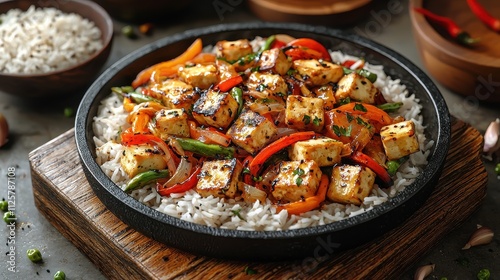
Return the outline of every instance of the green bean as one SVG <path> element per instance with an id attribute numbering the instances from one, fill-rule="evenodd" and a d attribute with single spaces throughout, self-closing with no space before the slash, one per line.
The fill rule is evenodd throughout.
<path id="1" fill-rule="evenodd" d="M 236 100 L 239 106 L 238 108 L 236 117 L 238 117 L 241 113 L 243 109 L 244 105 L 243 95 L 243 91 L 238 87 L 233 87 L 231 91 L 231 93 L 232 97 Z"/>
<path id="2" fill-rule="evenodd" d="M 0 210 L 5 212 L 6 211 L 8 210 L 8 201 L 3 200 L 1 201 L 0 202 Z"/>
<path id="3" fill-rule="evenodd" d="M 27 256 L 29 260 L 35 263 L 41 262 L 43 259 L 41 253 L 38 249 L 30 249 L 28 250 L 27 251 Z"/>
<path id="4" fill-rule="evenodd" d="M 165 170 L 152 170 L 141 173 L 138 174 L 131 179 L 127 184 L 124 190 L 125 192 L 129 192 L 133 190 L 144 186 L 156 180 L 161 178 L 165 178 L 169 177 L 170 173 L 168 169 L 163 169 Z"/>
<path id="5" fill-rule="evenodd" d="M 262 47 L 261 52 L 266 51 L 264 50 L 268 50 L 272 47 L 271 46 L 276 39 L 276 36 L 274 35 L 272 35 L 268 37 L 265 42 L 263 46 Z"/>
<path id="6" fill-rule="evenodd" d="M 387 112 L 395 112 L 399 110 L 403 104 L 402 102 L 396 102 L 394 103 L 387 103 L 379 105 L 377 105 L 378 108 L 383 110 Z"/>
<path id="7" fill-rule="evenodd" d="M 128 86 L 123 86 L 125 87 L 112 87 L 111 89 L 113 93 L 115 93 L 122 98 L 124 97 L 128 97 L 132 99 L 132 101 L 139 104 L 139 103 L 150 102 L 156 102 L 160 104 L 162 104 L 163 103 L 159 100 L 150 96 L 149 96 L 136 92 L 132 87 Z"/>
<path id="8" fill-rule="evenodd" d="M 376 74 L 364 69 L 361 69 L 353 70 L 346 67 L 343 67 L 344 75 L 347 75 L 353 72 L 355 72 L 362 76 L 363 76 L 373 83 L 377 80 L 377 76 Z"/>
<path id="9" fill-rule="evenodd" d="M 204 156 L 214 158 L 233 158 L 235 153 L 234 147 L 224 147 L 219 145 L 213 144 L 207 144 L 197 140 L 185 138 L 177 138 L 178 142 L 183 149 Z"/>
<path id="10" fill-rule="evenodd" d="M 54 275 L 54 280 L 63 280 L 67 279 L 65 277 L 65 273 L 62 271 L 57 271 Z"/>
<path id="11" fill-rule="evenodd" d="M 14 212 L 10 211 L 8 211 L 4 213 L 3 218 L 4 221 L 9 224 L 10 223 L 16 220 L 16 216 L 15 216 Z"/>

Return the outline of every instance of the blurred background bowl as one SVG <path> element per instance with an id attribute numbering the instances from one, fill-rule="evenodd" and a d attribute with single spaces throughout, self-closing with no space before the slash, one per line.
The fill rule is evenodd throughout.
<path id="1" fill-rule="evenodd" d="M 190 0 L 93 0 L 107 10 L 110 15 L 114 18 L 122 21 L 138 23 L 153 22 L 161 22 L 169 20 L 175 13 L 187 7 L 192 1 Z"/>
<path id="2" fill-rule="evenodd" d="M 428 71 L 439 83 L 453 91 L 476 101 L 500 103 L 500 46 L 500 35 L 486 27 L 472 12 L 465 1 L 446 0 L 438 1 L 410 0 L 410 9 L 414 7 L 423 7 L 439 15 L 448 17 L 455 21 L 461 28 L 480 40 L 474 47 L 466 47 L 457 43 L 440 27 L 430 22 L 422 15 L 410 10 L 413 32 L 418 49 L 425 67 Z M 500 7 L 497 0 L 485 0 L 480 2 L 493 14 L 500 14 Z"/>
<path id="3" fill-rule="evenodd" d="M 113 23 L 107 12 L 97 4 L 91 1 L 71 0 L 54 0 L 48 1 L 32 0 L 0 1 L 0 14 L 4 14 L 13 9 L 19 9 L 25 11 L 32 5 L 39 7 L 53 7 L 58 9 L 65 13 L 73 13 L 78 14 L 94 23 L 100 29 L 103 47 L 88 58 L 88 59 L 68 68 L 63 69 L 40 74 L 13 74 L 0 72 L 0 90 L 6 93 L 21 97 L 40 98 L 46 98 L 66 94 L 83 93 L 97 76 L 109 57 L 112 44 L 113 30 Z"/>

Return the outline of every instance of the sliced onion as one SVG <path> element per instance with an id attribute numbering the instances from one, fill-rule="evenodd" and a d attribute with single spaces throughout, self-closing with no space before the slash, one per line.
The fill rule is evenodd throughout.
<path id="1" fill-rule="evenodd" d="M 170 146 L 171 146 L 175 153 L 183 157 L 185 156 L 185 152 L 181 145 L 179 143 L 175 138 L 170 138 L 168 142 Z"/>
<path id="2" fill-rule="evenodd" d="M 276 178 L 278 176 L 280 163 L 276 163 L 271 167 L 266 170 L 263 174 L 264 174 L 262 178 L 262 184 L 270 189 L 272 186 L 273 182 Z"/>
<path id="3" fill-rule="evenodd" d="M 180 183 L 186 180 L 189 176 L 191 172 L 192 166 L 192 162 L 188 160 L 188 158 L 184 156 L 183 156 L 174 174 L 162 187 L 166 188 L 170 187 L 178 183 Z"/>
<path id="4" fill-rule="evenodd" d="M 291 128 L 287 127 L 278 127 L 277 129 L 277 133 L 275 137 L 279 139 L 280 138 L 284 136 L 290 135 L 290 134 L 298 132 L 298 130 L 296 129 Z"/>
<path id="5" fill-rule="evenodd" d="M 216 132 L 211 131 L 209 130 L 199 129 L 198 131 L 200 135 L 200 138 L 204 138 L 206 140 L 205 141 L 198 139 L 199 140 L 203 142 L 208 142 L 226 147 L 228 147 L 229 146 L 231 142 L 229 137 L 225 137 Z"/>
<path id="6" fill-rule="evenodd" d="M 244 92 L 244 95 L 247 95 L 252 97 L 256 99 L 264 99 L 269 97 L 265 92 L 261 92 L 256 90 L 249 90 Z"/>
<path id="7" fill-rule="evenodd" d="M 267 193 L 253 186 L 240 182 L 243 184 L 242 197 L 246 203 L 253 203 L 258 200 L 263 204 L 264 203 L 265 203 L 267 197 Z"/>
<path id="8" fill-rule="evenodd" d="M 284 105 L 277 102 L 266 103 L 258 102 L 258 101 L 249 105 L 249 108 L 253 111 L 262 115 L 271 112 L 279 112 L 285 110 L 285 106 Z"/>
<path id="9" fill-rule="evenodd" d="M 163 157 L 167 164 L 167 168 L 169 169 L 171 174 L 176 172 L 178 168 L 176 166 L 175 161 L 171 153 L 171 151 L 167 144 L 163 141 L 151 141 L 155 144 L 162 150 L 164 154 Z"/>

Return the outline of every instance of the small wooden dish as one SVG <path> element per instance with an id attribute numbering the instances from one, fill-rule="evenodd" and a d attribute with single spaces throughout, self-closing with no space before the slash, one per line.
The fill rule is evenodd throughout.
<path id="1" fill-rule="evenodd" d="M 455 92 L 481 102 L 500 102 L 500 46 L 500 34 L 490 29 L 473 14 L 465 1 L 444 0 L 440 1 L 410 0 L 410 14 L 414 36 L 423 62 L 428 72 L 439 82 L 446 87 Z M 444 29 L 428 21 L 424 16 L 413 11 L 413 7 L 423 7 L 437 14 L 451 18 L 464 30 L 468 32 L 472 37 L 481 39 L 478 43 L 472 47 L 462 46 L 449 36 Z M 497 0 L 484 0 L 480 3 L 485 6 L 492 15 L 500 16 L 500 7 Z"/>
<path id="2" fill-rule="evenodd" d="M 295 22 L 339 27 L 351 25 L 360 20 L 370 11 L 373 1 L 369 0 L 312 0 L 308 1 L 300 0 L 248 0 L 248 4 L 253 13 L 265 21 L 280 22 Z"/>

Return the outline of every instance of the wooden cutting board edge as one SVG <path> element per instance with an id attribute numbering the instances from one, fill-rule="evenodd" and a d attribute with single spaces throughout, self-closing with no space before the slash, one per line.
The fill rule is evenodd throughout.
<path id="1" fill-rule="evenodd" d="M 177 250 L 150 239 L 130 228 L 109 212 L 94 194 L 84 176 L 74 141 L 74 129 L 69 131 L 31 152 L 29 156 L 32 176 L 35 205 L 44 216 L 69 240 L 83 253 L 110 279 L 122 279 L 127 276 L 136 279 L 159 279 L 248 278 L 243 269 L 249 265 L 258 272 L 253 278 L 288 278 L 300 279 L 314 277 L 326 278 L 334 276 L 339 279 L 365 279 L 396 278 L 440 241 L 447 234 L 467 219 L 479 206 L 486 193 L 487 174 L 480 157 L 482 144 L 482 137 L 479 132 L 460 120 L 455 120 L 452 129 L 452 141 L 448 157 L 439 182 L 431 196 L 423 206 L 405 222 L 380 238 L 356 248 L 322 259 L 307 258 L 293 262 L 253 263 L 205 258 Z M 454 162 L 452 157 L 459 157 L 464 149 L 478 156 Z M 462 184 L 455 184 L 456 180 L 460 180 Z"/>

